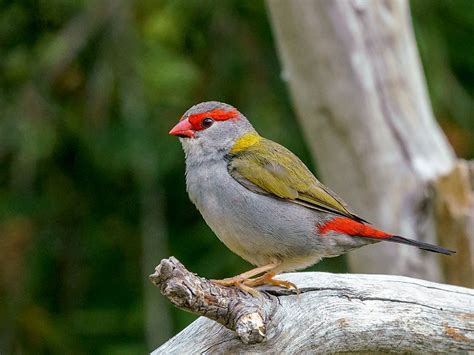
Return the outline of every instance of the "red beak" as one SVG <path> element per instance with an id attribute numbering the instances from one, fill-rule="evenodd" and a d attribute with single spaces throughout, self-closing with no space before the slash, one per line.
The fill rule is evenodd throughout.
<path id="1" fill-rule="evenodd" d="M 182 120 L 171 129 L 169 133 L 171 135 L 190 138 L 194 137 L 194 130 L 193 130 L 191 125 L 188 120 Z"/>

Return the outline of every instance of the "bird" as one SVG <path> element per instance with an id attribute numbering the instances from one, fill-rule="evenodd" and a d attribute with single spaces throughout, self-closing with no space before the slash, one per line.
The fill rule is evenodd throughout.
<path id="1" fill-rule="evenodd" d="M 186 187 L 189 197 L 213 232 L 232 251 L 256 267 L 234 277 L 211 281 L 224 286 L 234 286 L 253 294 L 259 293 L 255 287 L 267 284 L 298 290 L 294 283 L 274 278 L 281 273 L 304 269 L 319 262 L 322 258 L 335 257 L 357 248 L 382 241 L 405 244 L 436 253 L 451 255 L 454 251 L 438 246 L 392 234 L 377 229 L 364 219 L 355 214 L 341 198 L 320 182 L 299 158 L 285 147 L 258 134 L 248 119 L 233 106 L 216 100 L 197 104 L 188 109 L 168 134 L 179 137 L 185 156 L 185 171 Z"/>

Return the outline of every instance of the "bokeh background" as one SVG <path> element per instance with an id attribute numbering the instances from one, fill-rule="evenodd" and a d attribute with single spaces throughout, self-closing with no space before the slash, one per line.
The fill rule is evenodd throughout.
<path id="1" fill-rule="evenodd" d="M 316 171 L 298 126 L 283 82 L 264 3 L 252 0 L 199 1 L 53 0 L 25 1 L 0 1 L 0 354 L 140 354 L 152 349 L 187 325 L 194 317 L 171 307 L 146 278 L 163 256 L 175 255 L 191 270 L 209 278 L 223 278 L 243 271 L 250 266 L 227 250 L 210 231 L 187 198 L 184 182 L 184 159 L 179 142 L 166 133 L 190 105 L 206 100 L 219 100 L 235 105 L 250 118 L 259 132 L 291 149 Z M 472 0 L 441 1 L 415 0 L 411 4 L 415 31 L 435 114 L 458 155 L 465 158 L 474 158 L 474 5 Z M 312 269 L 346 272 L 344 257 L 323 261 Z"/>

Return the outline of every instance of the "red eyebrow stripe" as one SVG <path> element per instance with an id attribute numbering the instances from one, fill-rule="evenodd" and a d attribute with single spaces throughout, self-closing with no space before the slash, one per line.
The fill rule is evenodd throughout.
<path id="1" fill-rule="evenodd" d="M 228 111 L 221 109 L 215 109 L 213 110 L 196 114 L 193 114 L 188 117 L 189 122 L 193 125 L 196 125 L 200 123 L 203 118 L 209 117 L 215 120 L 216 121 L 223 121 L 238 117 L 238 110 L 234 109 Z"/>

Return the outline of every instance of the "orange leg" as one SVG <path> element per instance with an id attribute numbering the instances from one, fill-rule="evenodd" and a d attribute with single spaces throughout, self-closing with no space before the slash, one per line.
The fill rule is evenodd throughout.
<path id="1" fill-rule="evenodd" d="M 280 264 L 278 263 L 272 263 L 267 265 L 266 265 L 255 268 L 243 273 L 233 277 L 220 280 L 210 280 L 213 282 L 223 286 L 233 286 L 261 273 L 268 271 L 274 268 Z"/>
<path id="2" fill-rule="evenodd" d="M 266 265 L 258 267 L 243 273 L 233 277 L 220 280 L 210 280 L 213 282 L 220 285 L 225 286 L 234 286 L 238 287 L 247 292 L 255 296 L 258 295 L 258 291 L 253 288 L 253 286 L 247 285 L 247 282 L 254 281 L 250 279 L 250 278 L 273 269 L 281 263 L 273 263 Z M 256 280 L 260 278 L 254 279 Z"/>
<path id="3" fill-rule="evenodd" d="M 294 283 L 287 281 L 274 279 L 276 272 L 270 271 L 280 265 L 280 262 L 276 263 L 273 263 L 252 269 L 246 272 L 233 277 L 220 280 L 210 280 L 215 283 L 224 286 L 235 286 L 257 297 L 258 291 L 254 288 L 262 285 L 267 284 L 283 287 L 288 289 L 293 288 L 299 295 L 300 291 Z M 253 277 L 265 272 L 266 273 L 256 278 L 252 279 L 250 278 Z"/>
<path id="4" fill-rule="evenodd" d="M 268 272 L 263 275 L 254 279 L 252 279 L 244 281 L 244 285 L 248 286 L 253 288 L 254 287 L 260 286 L 265 284 L 269 284 L 286 288 L 291 289 L 289 288 L 293 288 L 299 295 L 300 291 L 298 288 L 294 283 L 287 281 L 274 279 L 274 276 L 277 274 L 273 272 Z"/>

